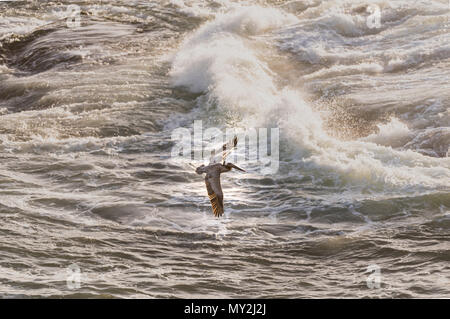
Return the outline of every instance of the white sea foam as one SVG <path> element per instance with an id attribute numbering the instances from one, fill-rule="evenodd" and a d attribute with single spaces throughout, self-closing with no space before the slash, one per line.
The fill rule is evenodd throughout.
<path id="1" fill-rule="evenodd" d="M 381 145 L 398 146 L 404 145 L 411 137 L 411 132 L 407 125 L 403 123 L 396 118 L 391 118 L 389 122 L 384 124 L 378 124 L 377 126 L 379 131 L 366 137 L 361 139 L 363 141 L 367 141 L 376 143 Z"/>
<path id="2" fill-rule="evenodd" d="M 329 68 L 322 69 L 316 72 L 304 76 L 305 80 L 306 79 L 343 76 L 347 75 L 368 73 L 369 74 L 377 74 L 383 72 L 383 66 L 377 63 L 362 63 L 355 65 L 335 65 Z"/>
<path id="3" fill-rule="evenodd" d="M 289 24 L 298 22 L 295 17 L 274 9 L 255 7 L 246 7 L 219 16 L 213 21 L 207 23 L 184 41 L 173 60 L 171 74 L 174 86 L 184 86 L 193 92 L 204 92 L 208 101 L 221 109 L 237 113 L 242 119 L 241 125 L 253 125 L 266 126 L 276 124 L 280 126 L 283 137 L 297 152 L 299 156 L 298 160 L 303 161 L 307 169 L 318 170 L 336 177 L 337 181 L 344 183 L 400 188 L 448 187 L 450 178 L 450 159 L 431 158 L 412 151 L 400 151 L 380 145 L 389 140 L 407 136 L 410 131 L 397 120 L 379 126 L 380 132 L 364 140 L 343 142 L 328 136 L 323 129 L 321 117 L 302 98 L 302 94 L 295 88 L 276 86 L 276 75 L 272 73 L 259 57 L 261 53 L 250 36 L 267 34 Z"/>
<path id="4" fill-rule="evenodd" d="M 34 18 L 10 17 L 5 17 L 3 16 L 0 21 L 0 40 L 9 36 L 13 34 L 24 34 L 28 33 L 36 28 L 41 26 L 47 23 L 47 21 Z"/>
<path id="5" fill-rule="evenodd" d="M 212 11 L 205 7 L 204 3 L 196 3 L 191 1 L 181 0 L 170 0 L 170 3 L 177 8 L 177 11 L 191 17 L 208 17 L 212 16 Z"/>

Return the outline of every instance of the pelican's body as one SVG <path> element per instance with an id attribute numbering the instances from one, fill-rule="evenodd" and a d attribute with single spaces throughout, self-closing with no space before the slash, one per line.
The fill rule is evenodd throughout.
<path id="1" fill-rule="evenodd" d="M 220 181 L 220 174 L 231 171 L 233 167 L 234 168 L 245 172 L 244 170 L 231 163 L 226 163 L 226 165 L 224 160 L 223 163 L 210 163 L 208 166 L 202 165 L 196 169 L 196 173 L 202 175 L 200 174 L 206 173 L 205 180 L 208 195 L 212 206 L 213 212 L 216 217 L 222 216 L 224 212 L 223 201 L 223 194 Z M 223 161 L 227 155 L 227 143 L 223 147 Z M 233 143 L 232 148 L 236 147 L 237 141 L 237 137 L 231 142 Z"/>
<path id="2" fill-rule="evenodd" d="M 208 177 L 208 175 L 214 176 L 219 175 L 222 173 L 227 172 L 231 170 L 231 167 L 229 167 L 221 163 L 214 163 L 207 166 L 203 165 L 202 165 L 196 169 L 196 173 L 199 174 L 201 174 L 206 173 Z"/>

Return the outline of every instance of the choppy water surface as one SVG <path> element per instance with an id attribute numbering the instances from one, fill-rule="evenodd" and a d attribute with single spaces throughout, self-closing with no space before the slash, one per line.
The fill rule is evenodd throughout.
<path id="1" fill-rule="evenodd" d="M 0 3 L 0 294 L 4 297 L 336 297 L 450 297 L 450 30 L 448 1 L 318 1 L 124 1 L 21 1 Z M 178 127 L 192 128 L 193 120 L 204 120 L 204 127 L 280 127 L 280 167 L 277 175 L 261 175 L 256 165 L 246 167 L 247 173 L 224 174 L 225 216 L 221 220 L 213 217 L 202 178 L 194 173 L 195 162 L 171 162 L 171 131 Z M 69 28 L 63 14 L 72 3 L 81 7 L 81 27 Z M 372 264 L 381 268 L 381 289 L 368 289 L 365 270 Z M 66 280 L 68 266 L 75 264 L 81 269 L 81 288 L 69 290 Z M 376 3 L 381 10 L 381 28 L 368 28 L 367 4 Z"/>

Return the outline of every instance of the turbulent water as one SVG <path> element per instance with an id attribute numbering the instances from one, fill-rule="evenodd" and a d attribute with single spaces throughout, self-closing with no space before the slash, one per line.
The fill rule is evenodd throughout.
<path id="1" fill-rule="evenodd" d="M 414 297 L 450 298 L 450 7 L 447 0 L 367 1 L 310 0 L 290 1 L 182 1 L 99 0 L 95 1 L 1 1 L 0 8 L 0 291 L 1 297 L 78 297 L 159 298 L 174 297 L 209 298 Z M 223 175 L 225 214 L 220 220 L 213 217 L 202 177 L 195 173 L 196 160 L 172 161 L 172 130 L 183 126 L 192 130 L 194 120 L 203 120 L 203 127 L 280 127 L 280 161 L 278 173 L 262 175 L 257 164 L 243 165 L 247 173 L 234 172 Z M 68 14 L 70 4 L 80 6 L 79 28 Z M 375 5 L 380 9 L 380 24 L 374 28 L 370 9 Z M 79 270 L 80 285 L 72 285 L 74 270 Z M 380 274 L 380 285 L 371 279 Z"/>

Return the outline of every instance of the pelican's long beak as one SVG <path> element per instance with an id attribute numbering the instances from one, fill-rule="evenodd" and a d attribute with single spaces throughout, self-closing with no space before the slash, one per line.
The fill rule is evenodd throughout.
<path id="1" fill-rule="evenodd" d="M 229 167 L 230 165 L 231 167 L 243 172 L 247 172 L 246 171 L 242 169 L 231 163 L 228 163 Z"/>

